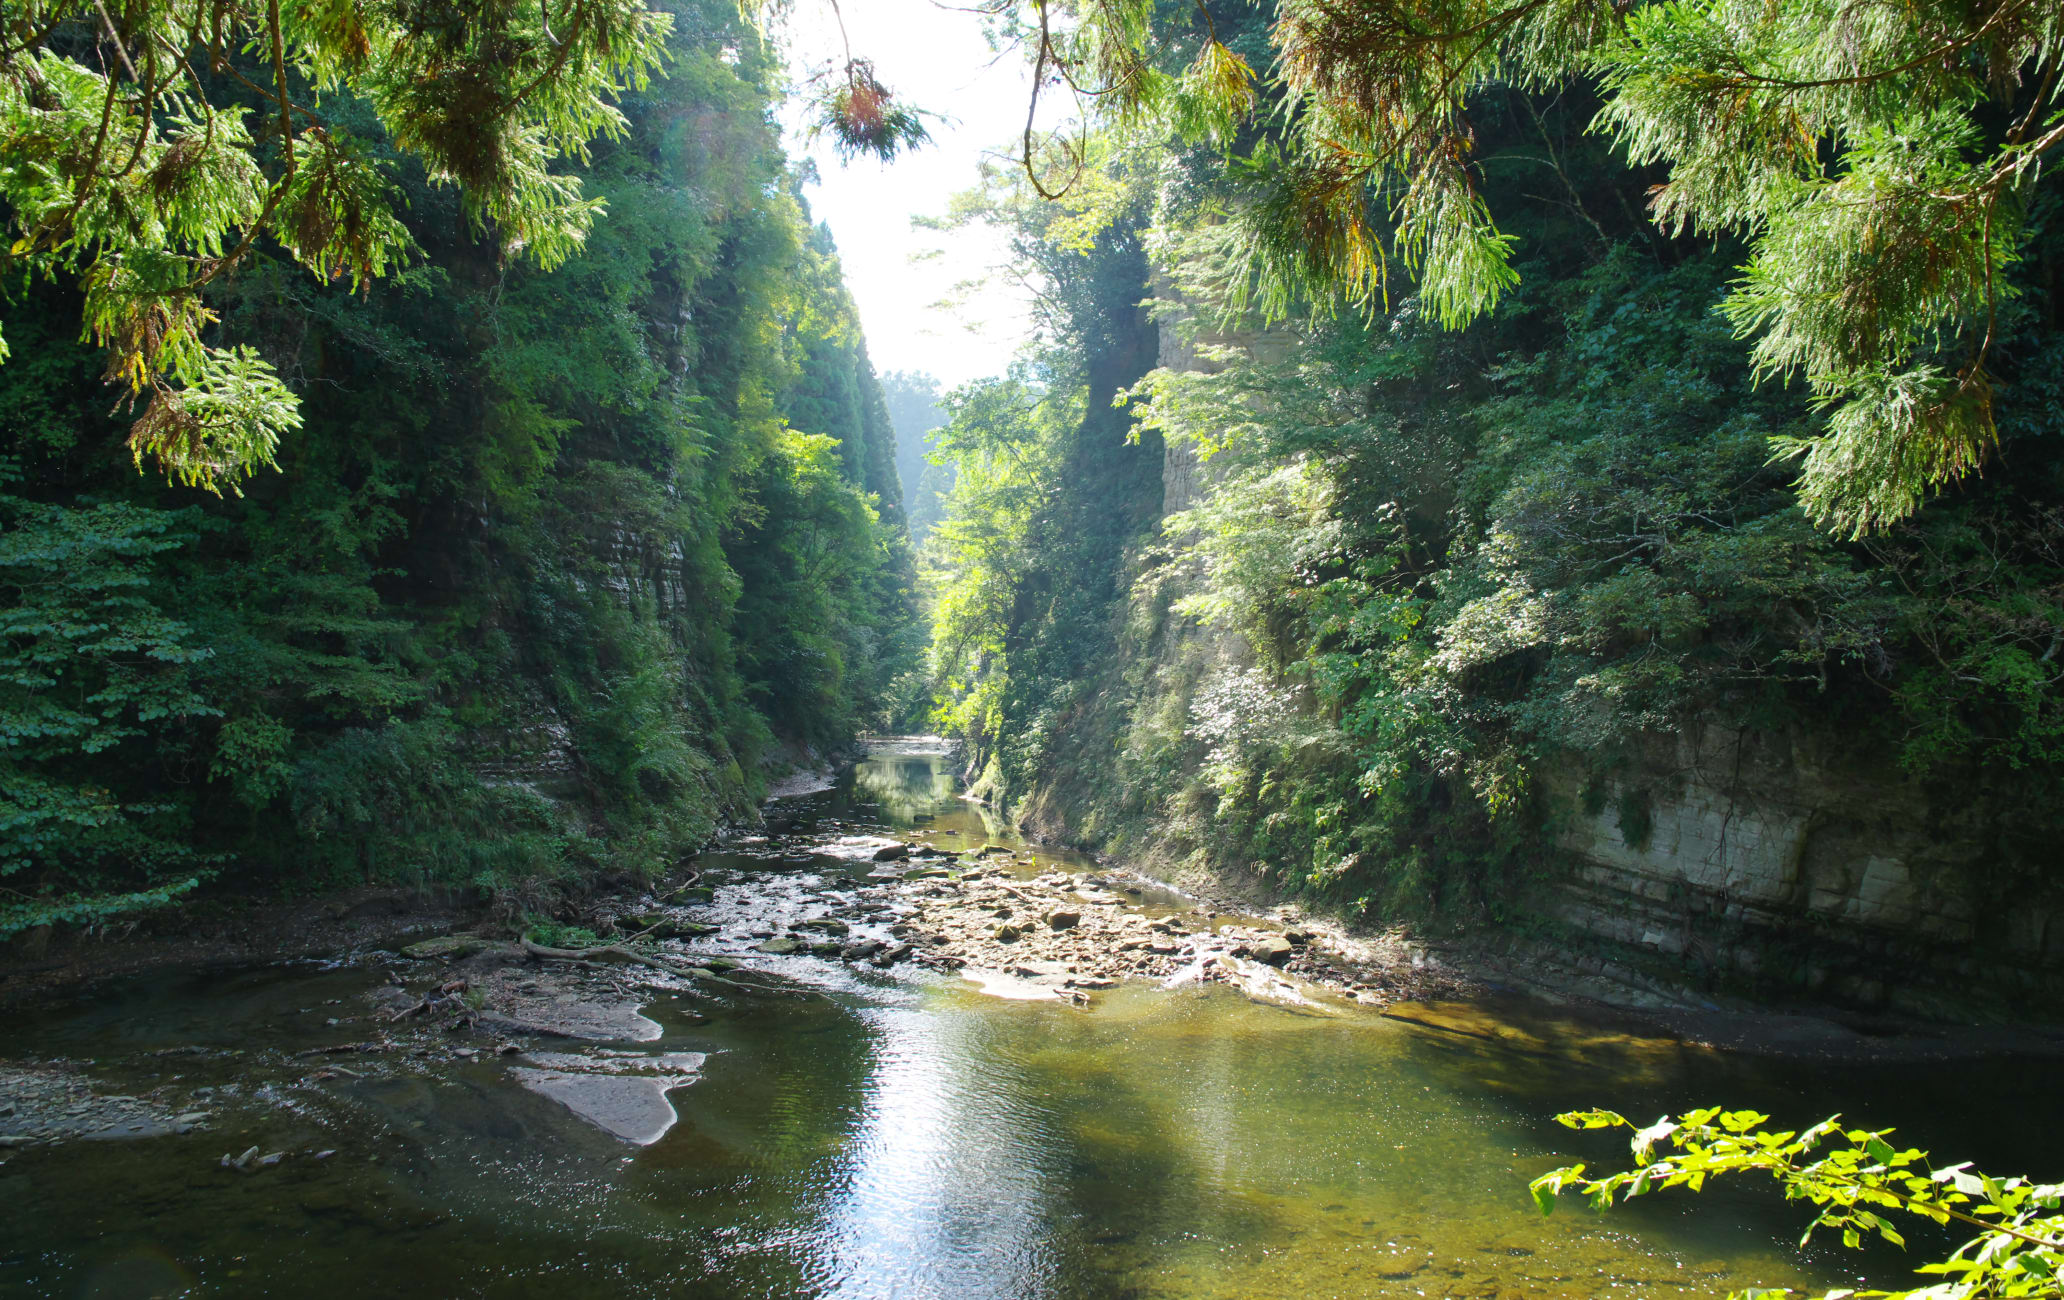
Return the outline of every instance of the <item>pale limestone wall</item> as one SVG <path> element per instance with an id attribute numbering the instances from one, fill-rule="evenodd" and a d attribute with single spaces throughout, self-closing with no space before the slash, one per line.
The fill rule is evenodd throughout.
<path id="1" fill-rule="evenodd" d="M 1588 813 L 1574 768 L 1547 779 L 1560 815 L 1559 845 L 1575 860 L 1570 878 L 1545 894 L 1542 910 L 1583 932 L 1669 958 L 1836 1000 L 1925 1012 L 1984 1005 L 2021 1006 L 2064 992 L 2064 879 L 2038 865 L 1987 862 L 1984 836 L 1962 809 L 1934 806 L 1920 785 L 1850 753 L 1838 736 L 1774 735 L 1709 728 L 1654 739 L 1644 760 L 1605 787 L 1604 808 Z M 1630 790 L 1646 791 L 1650 825 L 1645 841 L 1630 844 L 1620 828 L 1619 801 Z"/>
<path id="2" fill-rule="evenodd" d="M 681 610 L 687 606 L 687 593 L 683 578 L 685 553 L 679 539 L 655 539 L 615 524 L 594 540 L 599 554 L 608 569 L 603 584 L 629 606 L 641 596 L 649 595 L 663 613 Z"/>

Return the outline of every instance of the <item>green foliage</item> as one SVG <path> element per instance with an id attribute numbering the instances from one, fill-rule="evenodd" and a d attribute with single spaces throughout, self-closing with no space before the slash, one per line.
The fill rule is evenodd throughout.
<path id="1" fill-rule="evenodd" d="M 618 88 L 620 118 L 567 173 L 611 214 L 555 272 L 511 263 L 469 223 L 465 204 L 388 139 L 370 102 L 333 86 L 322 99 L 329 122 L 350 123 L 366 164 L 389 178 L 419 262 L 356 286 L 316 280 L 262 239 L 199 297 L 224 354 L 259 357 L 298 391 L 299 433 L 273 447 L 280 472 L 201 503 L 139 476 L 98 388 L 95 349 L 74 339 L 79 297 L 47 281 L 6 290 L 15 359 L 0 371 L 0 451 L 12 468 L 0 506 L 0 594 L 9 598 L 0 709 L 3 720 L 0 929 L 66 919 L 97 924 L 213 876 L 213 890 L 295 891 L 378 881 L 474 886 L 534 909 L 601 876 L 650 877 L 702 846 L 724 819 L 747 817 L 781 744 L 835 747 L 887 715 L 891 685 L 917 667 L 921 641 L 886 412 L 828 237 L 812 228 L 768 115 L 779 64 L 726 3 L 670 3 L 667 79 Z"/>
<path id="2" fill-rule="evenodd" d="M 2064 1296 L 2064 1184 L 2039 1184 L 2022 1177 L 1997 1178 L 1974 1170 L 1966 1163 L 1935 1168 L 1921 1150 L 1895 1148 L 1889 1130 L 1848 1129 L 1833 1117 L 1802 1131 L 1771 1131 L 1766 1114 L 1701 1108 L 1636 1130 L 1632 1139 L 1634 1169 L 1592 1177 L 1581 1164 L 1550 1171 L 1529 1184 L 1544 1215 L 1565 1191 L 1582 1195 L 1599 1211 L 1651 1193 L 1679 1187 L 1702 1190 L 1707 1180 L 1742 1173 L 1767 1173 L 1782 1186 L 1786 1199 L 1808 1202 L 1816 1212 L 1800 1241 L 1802 1248 L 1820 1228 L 1833 1229 L 1853 1249 L 1872 1236 L 1903 1248 L 1905 1240 L 1888 1212 L 1936 1223 L 1980 1231 L 1941 1261 L 1923 1264 L 1915 1271 L 1941 1280 L 1921 1288 L 1893 1291 L 1843 1289 L 1827 1292 L 1827 1300 L 1853 1297 L 1946 1299 Z M 1615 1112 L 1596 1110 L 1561 1114 L 1558 1122 L 1576 1129 L 1636 1128 Z M 1751 1289 L 1734 1294 L 1745 1299 L 1790 1294 L 1786 1290 Z"/>
<path id="3" fill-rule="evenodd" d="M 186 813 L 170 789 L 113 789 L 106 773 L 128 753 L 166 752 L 182 724 L 217 712 L 195 686 L 195 666 L 209 656 L 186 624 L 165 614 L 149 596 L 160 555 L 191 542 L 192 515 L 109 501 L 65 509 L 0 495 L 0 710 L 0 878 L 10 878 L 0 905 L 0 937 L 53 920 L 81 920 L 161 903 L 195 886 L 204 860 L 185 839 Z"/>
<path id="4" fill-rule="evenodd" d="M 908 106 L 879 81 L 869 60 L 848 58 L 836 75 L 827 75 L 818 98 L 814 132 L 829 135 L 836 150 L 849 161 L 863 156 L 884 162 L 927 143 L 930 138 L 923 111 Z"/>
<path id="5" fill-rule="evenodd" d="M 2054 238 L 2040 225 L 2000 287 L 1998 419 L 2016 459 L 1985 485 L 1857 543 L 1831 536 L 1810 518 L 1811 475 L 1769 457 L 1772 443 L 1821 435 L 1812 399 L 1766 381 L 1766 357 L 1735 332 L 1734 247 L 1658 238 L 1637 214 L 1649 177 L 1628 171 L 1582 129 L 1591 106 L 1507 91 L 1472 136 L 1484 202 L 1508 215 L 1527 277 L 1464 330 L 1447 330 L 1425 293 L 1361 314 L 1287 298 L 1288 321 L 1242 310 L 1241 181 L 1224 181 L 1210 156 L 1105 142 L 1089 150 L 1105 162 L 1062 201 L 1028 214 L 1013 196 L 969 203 L 1017 240 L 1021 271 L 1052 296 L 1055 347 L 1029 350 L 1018 378 L 957 393 L 940 446 L 961 477 L 931 544 L 939 721 L 971 743 L 986 791 L 1042 818 L 1079 803 L 1078 832 L 1104 848 L 1256 873 L 1360 916 L 1530 923 L 1529 885 L 1561 869 L 1552 845 L 1577 790 L 1638 849 L 1653 832 L 1647 764 L 1659 740 L 1694 724 L 1810 737 L 1930 807 L 1969 809 L 1998 839 L 1990 880 L 2046 873 L 2047 799 L 2057 773 L 2058 574 L 2055 529 Z M 1166 478 L 1081 473 L 1079 456 L 1102 405 L 1086 374 L 1115 357 L 1139 367 L 1117 381 L 1139 450 L 1164 462 Z M 1136 270 L 1114 255 L 1138 229 L 1157 266 L 1158 348 L 1116 343 L 1108 301 L 1137 290 Z M 1091 549 L 1076 536 L 1086 518 L 1117 521 L 1115 545 Z M 1988 883 L 1955 882 L 1980 907 Z"/>
<path id="6" fill-rule="evenodd" d="M 595 947 L 603 941 L 589 928 L 565 925 L 551 920 L 533 921 L 525 931 L 524 937 L 531 942 L 545 947 L 574 948 Z"/>
<path id="7" fill-rule="evenodd" d="M 204 344 L 201 333 L 218 319 L 205 290 L 252 257 L 265 235 L 323 283 L 347 276 L 356 288 L 391 271 L 416 249 L 398 208 L 400 194 L 376 147 L 388 140 L 419 161 L 434 181 L 459 185 L 470 216 L 496 229 L 505 250 L 553 267 L 579 250 L 603 204 L 555 164 L 586 160 L 595 138 L 621 138 L 629 124 L 614 102 L 660 68 L 671 18 L 638 0 L 585 0 L 561 13 L 511 0 L 469 6 L 460 20 L 437 8 L 319 4 L 254 7 L 217 0 L 107 6 L 78 0 L 23 0 L 0 19 L 0 193 L 16 236 L 7 255 L 15 270 L 55 281 L 78 277 L 86 331 L 108 351 L 106 378 L 145 404 L 129 435 L 135 458 L 152 457 L 174 481 L 215 491 L 272 462 L 280 434 L 296 425 L 294 395 L 255 351 Z"/>
<path id="8" fill-rule="evenodd" d="M 1147 0 L 1099 0 L 1056 7 L 1039 0 L 986 11 L 1033 67 L 1021 162 L 1031 188 L 1050 197 L 1096 187 L 1107 148 L 1098 127 L 1162 149 L 1171 141 L 1203 151 L 1219 185 L 1225 305 L 1236 315 L 1254 305 L 1275 322 L 1348 305 L 1375 316 L 1394 305 L 1393 270 L 1405 272 L 1424 313 L 1456 329 L 1509 302 L 1528 257 L 1517 200 L 1497 188 L 1497 117 L 1510 95 L 1597 98 L 1593 125 L 1654 188 L 1646 206 L 1659 229 L 1740 238 L 1739 273 L 1724 307 L 1763 377 L 1802 378 L 1826 420 L 1769 438 L 1773 455 L 1803 459 L 1801 506 L 1816 523 L 1846 538 L 1882 530 L 1911 514 L 1923 496 L 1975 473 L 1993 457 L 1996 345 L 2044 160 L 2064 139 L 2064 25 L 2046 5 L 1856 4 L 1848 0 L 1699 0 L 1632 6 L 1597 0 L 1281 0 L 1253 11 L 1167 10 Z M 1069 95 L 1080 122 L 1043 130 L 1041 98 Z M 841 84 L 820 92 L 832 120 L 854 99 Z M 877 132 L 866 147 L 886 155 L 897 142 Z M 868 73 L 869 102 L 894 100 Z"/>

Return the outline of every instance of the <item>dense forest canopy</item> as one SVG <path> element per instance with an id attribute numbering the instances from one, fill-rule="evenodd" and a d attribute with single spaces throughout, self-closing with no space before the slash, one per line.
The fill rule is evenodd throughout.
<path id="1" fill-rule="evenodd" d="M 1626 844 L 1644 844 L 1658 741 L 1696 722 L 1780 734 L 1857 734 L 1884 787 L 1963 791 L 1944 839 L 1983 855 L 1991 885 L 2040 879 L 2061 742 L 2054 189 L 2040 165 L 2059 138 L 2060 17 L 2044 5 L 1423 0 L 1164 9 L 1130 0 L 985 9 L 1036 70 L 1021 159 L 937 223 L 1000 226 L 1036 296 L 1032 339 L 1009 374 L 942 393 L 925 375 L 876 377 L 827 232 L 812 226 L 768 111 L 786 90 L 765 34 L 721 3 L 481 4 L 459 21 L 413 6 L 37 0 L 0 21 L 0 196 L 11 231 L 0 405 L 6 419 L 5 865 L 13 927 L 155 903 L 212 874 L 472 880 L 519 899 L 528 883 L 654 869 L 751 798 L 764 757 L 926 717 L 969 741 L 980 790 L 1029 815 L 1048 797 L 1078 809 L 1082 839 L 1247 865 L 1364 913 L 1504 914 L 1552 865 L 1556 819 L 1611 804 Z M 856 52 L 812 84 L 819 124 L 853 155 L 922 148 L 927 121 Z"/>
<path id="2" fill-rule="evenodd" d="M 1044 197 L 1068 193 L 1098 171 L 1097 126 L 1168 134 L 1216 154 L 1214 169 L 1234 181 L 1216 196 L 1227 239 L 1212 251 L 1231 310 L 1255 303 L 1272 319 L 1341 302 L 1367 311 L 1390 303 L 1401 269 L 1430 316 L 1453 328 L 1492 310 L 1520 281 L 1520 244 L 1485 166 L 1498 107 L 1511 93 L 1596 95 L 1588 125 L 1653 182 L 1636 201 L 1665 231 L 1741 239 L 1724 311 L 1760 377 L 1802 380 L 1826 419 L 1772 443 L 1775 454 L 1802 459 L 1801 500 L 1817 522 L 1853 535 L 1906 517 L 1922 494 L 1980 468 L 1996 444 L 1991 364 L 2024 242 L 2041 220 L 2033 203 L 2044 159 L 2064 138 L 2057 79 L 2064 66 L 2064 14 L 2033 0 L 1913 4 L 1882 0 L 1723 0 L 1629 5 L 1603 0 L 1282 0 L 1259 15 L 1202 5 L 1176 16 L 1147 0 L 1038 1 L 986 9 L 1028 52 L 1036 86 L 1022 146 L 1027 183 Z M 851 150 L 891 153 L 903 143 L 905 106 L 857 59 L 829 83 L 822 112 Z M 1072 99 L 1082 121 L 1041 134 L 1037 98 Z"/>
<path id="3" fill-rule="evenodd" d="M 921 643 L 888 414 L 827 234 L 812 225 L 773 123 L 779 60 L 726 2 L 575 7 L 563 15 L 513 5 L 447 31 L 413 8 L 288 6 L 285 109 L 253 91 L 278 73 L 243 6 L 110 6 L 111 37 L 94 6 L 11 6 L 0 170 L 26 270 L 0 291 L 11 356 L 0 372 L 0 930 L 115 916 L 218 879 L 245 889 L 321 889 L 367 881 L 440 882 L 494 891 L 515 911 L 599 876 L 660 872 L 752 806 L 767 759 L 837 742 L 886 718 L 892 683 L 914 681 Z M 215 441 L 257 392 L 293 436 L 264 444 L 271 471 Z M 174 482 L 136 470 L 131 450 L 160 407 L 199 421 L 170 452 Z M 458 85 L 478 88 L 465 158 L 414 113 Z M 132 335 L 79 334 L 115 293 L 161 349 L 137 362 Z M 56 120 L 89 109 L 122 124 L 92 156 L 51 153 L 92 143 Z M 376 212 L 393 222 L 372 261 L 338 260 Z M 146 413 L 108 406 L 111 363 L 122 394 L 140 375 Z M 294 124 L 292 173 L 267 111 Z M 128 267 L 162 277 L 131 292 Z M 32 185 L 76 185 L 65 202 Z"/>
<path id="4" fill-rule="evenodd" d="M 1146 0 L 1097 0 L 1057 9 L 1042 1 L 982 10 L 1034 63 L 1034 94 L 1023 143 L 1028 183 L 1043 196 L 1066 192 L 1096 168 L 1091 134 L 1039 131 L 1038 96 L 1073 96 L 1096 122 L 1205 144 L 1233 184 L 1219 198 L 1231 237 L 1216 252 L 1232 309 L 1256 302 L 1271 316 L 1343 300 L 1366 310 L 1388 301 L 1393 264 L 1409 271 L 1430 314 L 1452 327 L 1491 309 L 1518 281 L 1515 235 L 1500 227 L 1483 166 L 1485 108 L 1508 90 L 1596 93 L 1592 126 L 1657 180 L 1644 205 L 1670 231 L 1741 236 L 1741 270 L 1724 303 L 1759 376 L 1802 379 L 1827 418 L 1772 448 L 1803 459 L 1802 501 L 1819 522 L 1853 534 L 1904 518 L 1921 494 L 1981 467 L 1996 441 L 1991 362 L 2043 159 L 2064 135 L 2056 91 L 2064 18 L 2032 0 L 1920 5 L 1824 0 L 1619 6 L 1603 0 L 1368 0 L 1350 5 L 1282 3 L 1258 22 L 1202 7 L 1172 22 Z M 88 328 L 107 349 L 107 376 L 144 402 L 130 444 L 183 481 L 218 487 L 263 464 L 296 417 L 295 397 L 258 353 L 204 343 L 208 286 L 244 261 L 261 236 L 320 277 L 363 281 L 399 265 L 411 245 L 392 179 L 369 151 L 386 141 L 414 158 L 511 252 L 553 266 L 578 247 L 603 204 L 563 165 L 627 128 L 616 98 L 643 86 L 663 62 L 668 16 L 636 0 L 568 0 L 560 12 L 505 0 L 470 9 L 462 22 L 412 7 L 292 4 L 259 14 L 229 0 L 142 0 L 109 8 L 69 0 L 10 6 L 0 78 L 0 181 L 17 235 L 8 256 L 32 276 L 76 279 Z M 845 152 L 887 157 L 925 141 L 922 109 L 905 103 L 851 52 L 815 86 L 821 119 Z M 362 122 L 321 104 L 360 105 Z"/>
<path id="5" fill-rule="evenodd" d="M 1916 218 L 1870 159 L 1823 146 L 1820 179 L 1779 180 L 1742 146 L 1740 184 L 1787 190 L 1796 206 L 1686 227 L 1652 219 L 1697 170 L 1625 148 L 1613 80 L 1584 54 L 1577 77 L 1551 80 L 1512 50 L 1505 80 L 1472 85 L 1466 133 L 1470 211 L 1498 214 L 1498 295 L 1469 309 L 1436 283 L 1438 237 L 1398 224 L 1370 256 L 1419 268 L 1360 298 L 1332 271 L 1260 293 L 1284 173 L 1257 160 L 1306 158 L 1312 87 L 1269 81 L 1270 108 L 1229 128 L 1233 154 L 1168 114 L 1110 121 L 1080 137 L 1062 173 L 998 176 L 958 214 L 1006 229 L 1039 295 L 1042 337 L 1010 377 L 955 391 L 942 440 L 959 477 L 924 558 L 936 587 L 933 657 L 942 727 L 970 740 L 980 789 L 1053 832 L 1167 863 L 1249 871 L 1372 920 L 1411 916 L 1561 933 L 1540 889 L 1566 877 L 1561 828 L 1602 815 L 1626 854 L 1647 849 L 1652 808 L 1684 781 L 1683 737 L 1731 735 L 1719 781 L 1760 735 L 1840 776 L 1855 802 L 1926 810 L 1931 882 L 1978 931 L 2023 944 L 2001 898 L 2052 896 L 2064 578 L 2058 487 L 2055 182 L 2032 171 L 1989 193 L 1991 232 L 1966 244 L 1949 214 Z M 1875 478 L 1884 454 L 1911 468 L 1927 459 L 1814 359 L 1811 385 L 1776 382 L 1772 349 L 1823 327 L 1868 347 L 1893 388 L 1932 366 L 1957 393 L 1983 393 L 1987 471 L 1910 516 L 1908 490 Z M 1211 38 L 1259 68 L 1293 17 L 1214 12 L 1161 15 L 1136 48 L 1161 51 L 1178 102 L 1186 49 Z M 1973 114 L 1960 158 L 2004 167 L 2015 123 L 2048 121 L 2048 45 L 1995 68 L 1994 86 L 2016 86 L 2011 119 L 1938 88 Z M 1689 965 L 1719 983 L 1749 951 L 1766 986 L 1795 978 L 1821 956 L 1753 951 L 1726 899 L 1685 905 Z M 1721 38 L 1776 41 L 1757 15 L 1784 14 L 1794 43 L 1846 27 L 1804 25 L 1805 8 L 1688 6 L 1600 18 L 1665 40 L 1664 23 L 1707 21 L 1719 80 L 1741 59 Z M 1983 312 L 1951 313 L 1934 291 L 1889 301 L 1906 240 L 1940 238 L 1943 256 L 1990 258 Z M 1876 82 L 1843 112 L 1938 101 L 1935 91 Z M 1892 201 L 1862 233 L 1840 226 L 1858 186 Z M 1396 216 L 1374 171 L 1350 206 L 1370 223 Z M 1841 463 L 1846 501 L 1882 504 L 1834 518 L 1828 466 Z M 1909 392 L 1907 432 L 1926 440 L 1927 402 Z M 1686 100 L 1684 129 L 1726 117 Z M 1812 323 L 1743 306 L 1784 300 Z M 1495 12 L 1443 13 L 1454 31 Z"/>
<path id="6" fill-rule="evenodd" d="M 430 181 L 454 185 L 475 227 L 491 225 L 505 250 L 553 267 L 578 248 L 604 203 L 554 161 L 585 158 L 595 138 L 622 139 L 629 123 L 615 102 L 626 89 L 643 89 L 665 57 L 670 15 L 639 0 L 581 0 L 560 12 L 513 3 L 470 7 L 465 14 L 372 4 L 274 4 L 263 13 L 227 0 L 119 4 L 26 0 L 0 21 L 0 191 L 16 234 L 7 255 L 14 271 L 79 285 L 87 331 L 107 350 L 106 377 L 142 404 L 129 444 L 180 482 L 218 489 L 271 462 L 280 434 L 298 424 L 295 396 L 258 352 L 203 340 L 216 316 L 205 291 L 247 261 L 261 240 L 321 279 L 363 284 L 406 263 L 416 244 L 401 215 L 403 194 L 380 155 L 397 147 L 420 161 Z"/>

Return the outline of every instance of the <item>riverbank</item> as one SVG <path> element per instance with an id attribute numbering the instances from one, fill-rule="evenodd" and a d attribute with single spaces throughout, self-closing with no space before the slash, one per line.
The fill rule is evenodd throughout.
<path id="1" fill-rule="evenodd" d="M 481 924 L 487 918 L 487 900 L 469 891 L 365 887 L 317 898 L 260 900 L 218 897 L 171 905 L 115 930 L 25 934 L 0 947 L 0 1010 L 69 994 L 95 984 L 148 973 L 243 968 L 378 949 Z"/>
<path id="2" fill-rule="evenodd" d="M 929 815 L 824 817 L 838 774 L 823 768 L 800 773 L 769 802 L 766 827 L 733 835 L 691 872 L 651 888 L 596 892 L 555 925 L 644 955 L 665 987 L 705 962 L 783 967 L 817 961 L 871 970 L 921 969 L 965 979 L 993 996 L 1084 1005 L 1123 982 L 1232 987 L 1257 1001 L 1316 1015 L 1369 1007 L 1441 1032 L 1480 1032 L 1469 1004 L 1517 996 L 1617 1031 L 1758 1056 L 1858 1063 L 2064 1056 L 2064 1030 L 2034 1025 L 1949 1025 L 1815 1007 L 1772 1008 L 1722 1001 L 1612 967 L 1599 959 L 1500 940 L 1430 941 L 1401 929 L 1357 933 L 1336 920 L 1235 890 L 1237 882 L 1183 878 L 1180 886 L 1025 841 L 989 810 L 959 799 L 971 822 L 946 827 Z M 245 968 L 308 958 L 364 958 L 405 951 L 429 936 L 448 935 L 517 963 L 552 964 L 513 946 L 520 929 L 484 898 L 457 891 L 360 889 L 326 899 L 259 903 L 220 900 L 171 909 L 127 933 L 12 945 L 0 953 L 0 1008 L 66 996 L 105 981 L 148 972 Z"/>
<path id="3" fill-rule="evenodd" d="M 1294 902 L 1282 902 L 1256 874 L 1209 868 L 1193 856 L 1176 862 L 1149 853 L 1129 871 L 1191 898 L 1205 909 L 1266 914 L 1285 926 L 1315 937 L 1320 953 L 1373 954 L 1384 964 L 1431 965 L 1474 997 L 1486 995 L 1537 1002 L 1609 1028 L 1740 1054 L 1793 1060 L 1877 1064 L 2019 1058 L 2041 1061 L 2064 1059 L 2064 1018 L 2054 1023 L 1986 1020 L 1954 1021 L 1804 999 L 1768 1003 L 1692 987 L 1659 970 L 1591 943 L 1560 944 L 1514 931 L 1428 936 L 1398 925 L 1370 931 Z M 1073 842 L 1073 826 L 1044 800 L 1034 805 L 1021 831 L 1059 843 Z"/>

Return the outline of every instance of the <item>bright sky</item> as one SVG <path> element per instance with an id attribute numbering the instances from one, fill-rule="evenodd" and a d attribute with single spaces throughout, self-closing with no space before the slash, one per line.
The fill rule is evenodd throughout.
<path id="1" fill-rule="evenodd" d="M 1006 152 L 1022 130 L 1030 77 L 1017 54 L 992 55 L 975 15 L 922 0 L 844 0 L 844 19 L 854 55 L 874 60 L 877 78 L 908 103 L 949 116 L 929 123 L 933 143 L 886 165 L 865 159 L 842 165 L 827 140 L 806 141 L 795 106 L 784 116 L 791 156 L 814 158 L 822 181 L 806 190 L 815 218 L 830 224 L 878 371 L 908 370 L 929 372 L 947 386 L 1002 372 L 1027 330 L 1024 291 L 1005 278 L 988 274 L 1005 260 L 1003 240 L 991 232 L 938 232 L 913 229 L 912 218 L 943 215 L 953 194 L 974 187 L 982 155 Z M 826 0 L 798 0 L 785 32 L 795 82 L 843 55 L 837 23 Z M 955 291 L 963 281 L 989 279 L 981 289 Z"/>

